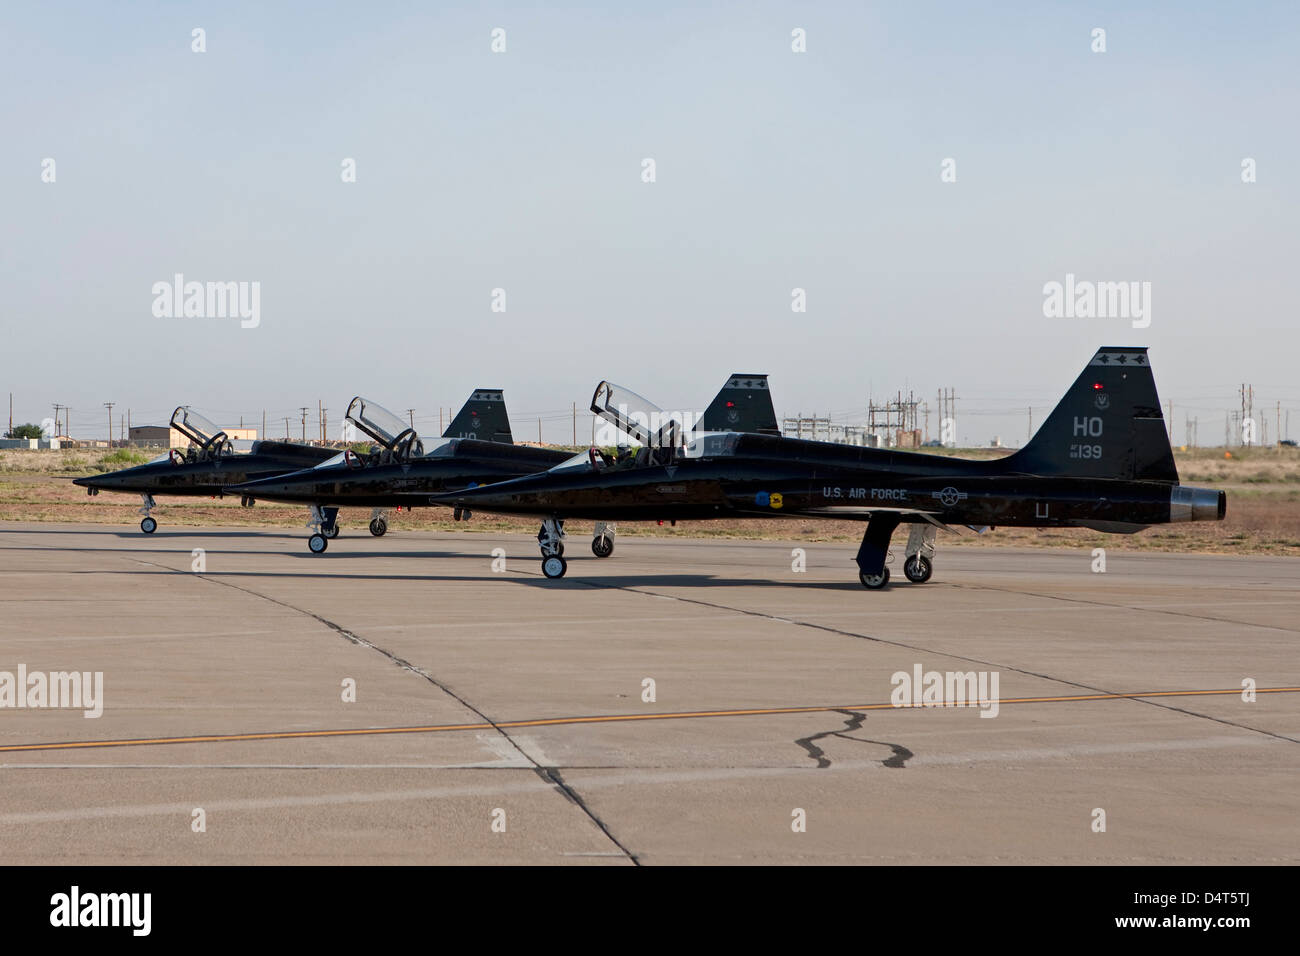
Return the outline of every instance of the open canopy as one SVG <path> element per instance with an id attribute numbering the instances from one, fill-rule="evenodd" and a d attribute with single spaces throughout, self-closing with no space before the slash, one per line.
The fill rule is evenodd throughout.
<path id="1" fill-rule="evenodd" d="M 171 427 L 179 431 L 200 447 L 207 448 L 217 447 L 223 444 L 227 439 L 225 432 L 205 417 L 185 405 L 176 408 L 171 419 Z"/>
<path id="2" fill-rule="evenodd" d="M 631 437 L 640 444 L 655 448 L 673 448 L 680 444 L 683 431 L 682 424 L 649 401 L 631 390 L 607 381 L 601 381 L 597 387 L 592 400 L 591 411 Z"/>
<path id="3" fill-rule="evenodd" d="M 391 452 L 405 456 L 423 454 L 423 446 L 415 430 L 399 417 L 376 403 L 357 395 L 350 403 L 346 417 L 362 431 Z"/>

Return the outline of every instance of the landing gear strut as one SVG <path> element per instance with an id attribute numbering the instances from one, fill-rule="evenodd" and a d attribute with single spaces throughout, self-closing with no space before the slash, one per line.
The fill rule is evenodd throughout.
<path id="1" fill-rule="evenodd" d="M 324 553 L 328 546 L 328 540 L 337 537 L 340 531 L 337 521 L 338 508 L 311 505 L 309 521 L 306 526 L 314 531 L 308 541 L 309 549 L 316 554 Z"/>
<path id="2" fill-rule="evenodd" d="M 900 520 L 899 515 L 886 512 L 878 512 L 870 518 L 856 559 L 860 573 L 860 581 L 864 587 L 874 590 L 883 589 L 888 583 L 890 576 L 889 570 L 885 566 L 888 555 L 889 541 Z"/>
<path id="3" fill-rule="evenodd" d="M 387 510 L 380 508 L 375 508 L 372 512 L 372 516 L 369 526 L 370 533 L 376 537 L 383 536 L 387 530 L 386 518 Z"/>
<path id="4" fill-rule="evenodd" d="M 146 493 L 142 493 L 142 506 L 138 512 L 144 516 L 140 524 L 141 529 L 143 533 L 150 534 L 154 533 L 157 527 L 157 521 L 150 516 L 150 511 L 157 506 L 151 494 Z"/>
<path id="5" fill-rule="evenodd" d="M 542 555 L 542 569 L 544 576 L 550 579 L 557 579 L 563 577 L 567 570 L 567 564 L 562 556 L 564 548 L 562 538 L 564 537 L 563 520 L 548 517 L 543 521 L 538 536 L 538 540 Z"/>
<path id="6" fill-rule="evenodd" d="M 907 543 L 903 568 L 905 576 L 912 583 L 923 584 L 931 578 L 933 571 L 934 542 L 937 530 L 932 524 L 912 524 Z"/>
<path id="7" fill-rule="evenodd" d="M 592 549 L 596 557 L 603 558 L 610 556 L 614 549 L 614 540 L 617 524 L 601 522 L 597 522 L 594 527 Z"/>

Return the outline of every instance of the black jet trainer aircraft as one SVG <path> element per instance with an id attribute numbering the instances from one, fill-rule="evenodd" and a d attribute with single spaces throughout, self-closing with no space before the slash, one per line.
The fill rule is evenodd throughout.
<path id="1" fill-rule="evenodd" d="M 979 530 L 1000 525 L 1028 527 L 1085 527 L 1106 532 L 1132 533 L 1158 523 L 1223 519 L 1226 507 L 1225 492 L 1180 486 L 1146 348 L 1101 348 L 1028 444 L 1006 458 L 982 461 L 752 434 L 702 434 L 685 443 L 675 422 L 652 432 L 618 406 L 628 393 L 604 381 L 598 386 L 591 409 L 643 444 L 631 462 L 610 461 L 594 448 L 542 474 L 434 497 L 453 507 L 542 515 L 542 568 L 546 578 L 562 578 L 567 568 L 560 550 L 564 519 L 700 519 L 796 516 L 857 519 L 868 522 L 856 560 L 864 587 L 879 590 L 890 580 L 886 563 L 891 536 L 901 522 L 911 526 L 903 569 L 910 582 L 923 583 L 931 578 L 935 531 L 963 525 Z"/>
<path id="2" fill-rule="evenodd" d="M 387 532 L 387 508 L 429 506 L 429 494 L 476 483 L 499 481 L 545 468 L 569 456 L 568 452 L 514 445 L 501 389 L 477 388 L 441 437 L 452 439 L 427 454 L 416 430 L 390 411 L 358 395 L 349 405 L 346 418 L 376 443 L 367 454 L 346 450 L 312 467 L 246 483 L 230 490 L 248 498 L 308 504 L 311 514 L 309 548 L 314 554 L 325 552 L 330 538 L 338 537 L 337 512 L 342 505 L 373 508 L 369 531 L 377 537 Z M 461 509 L 455 509 L 457 521 L 468 515 Z"/>
<path id="3" fill-rule="evenodd" d="M 142 494 L 141 530 L 149 535 L 157 529 L 157 521 L 149 514 L 155 506 L 154 494 L 199 497 L 222 496 L 230 485 L 300 470 L 336 455 L 335 450 L 296 443 L 264 440 L 255 442 L 249 453 L 237 453 L 224 431 L 187 406 L 180 406 L 174 412 L 169 425 L 190 440 L 191 446 L 183 451 L 176 448 L 145 464 L 101 475 L 74 479 L 74 484 L 87 488 L 88 495 L 95 496 L 102 490 Z"/>
<path id="4" fill-rule="evenodd" d="M 512 435 L 501 389 L 477 389 L 442 436 L 451 440 L 426 455 L 416 433 L 392 413 L 358 396 L 349 406 L 348 419 L 378 443 L 367 456 L 347 451 L 312 468 L 241 485 L 233 490 L 252 499 L 299 502 L 310 505 L 314 532 L 307 543 L 312 553 L 322 553 L 337 534 L 336 514 L 340 506 L 372 507 L 371 533 L 379 536 L 387 531 L 383 516 L 389 507 L 429 507 L 432 495 L 535 473 L 568 460 L 572 452 L 512 444 Z M 732 375 L 701 418 L 701 428 L 778 433 L 765 375 Z M 612 554 L 616 525 L 600 521 L 593 536 L 592 551 L 600 558 Z M 453 512 L 456 520 L 469 519 L 470 509 L 456 507 Z"/>

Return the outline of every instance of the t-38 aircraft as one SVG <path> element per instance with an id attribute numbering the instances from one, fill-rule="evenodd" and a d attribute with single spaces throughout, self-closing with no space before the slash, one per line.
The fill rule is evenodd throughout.
<path id="1" fill-rule="evenodd" d="M 477 483 L 498 481 L 545 468 L 569 456 L 568 452 L 514 445 L 501 389 L 477 388 L 442 436 L 451 440 L 427 454 L 416 430 L 387 409 L 358 395 L 349 405 L 346 418 L 375 442 L 367 454 L 346 450 L 310 468 L 242 484 L 231 490 L 249 498 L 308 504 L 311 512 L 309 550 L 321 554 L 338 532 L 337 513 L 340 506 L 372 507 L 370 532 L 378 537 L 387 532 L 387 508 L 428 506 L 430 494 Z M 457 521 L 467 514 L 456 508 Z"/>
<path id="2" fill-rule="evenodd" d="M 335 450 L 295 443 L 263 440 L 254 443 L 251 452 L 237 454 L 224 431 L 186 405 L 174 410 L 170 425 L 191 441 L 190 447 L 183 451 L 176 448 L 145 464 L 101 475 L 74 479 L 74 484 L 85 487 L 92 496 L 103 490 L 142 494 L 141 530 L 149 535 L 157 529 L 157 521 L 149 513 L 156 507 L 155 494 L 197 497 L 223 496 L 229 485 L 299 470 L 329 458 Z"/>
<path id="3" fill-rule="evenodd" d="M 1004 459 L 981 461 L 755 434 L 705 433 L 686 441 L 675 421 L 653 431 L 627 410 L 635 396 L 605 381 L 598 385 L 591 410 L 638 440 L 643 446 L 629 460 L 611 460 L 594 447 L 541 474 L 434 497 L 453 507 L 542 515 L 542 570 L 549 579 L 563 577 L 567 567 L 561 551 L 564 518 L 663 520 L 797 516 L 860 519 L 867 524 L 856 559 L 861 583 L 870 590 L 882 588 L 889 582 L 888 549 L 892 534 L 901 522 L 911 526 L 903 569 L 910 582 L 923 583 L 931 578 L 936 530 L 963 525 L 979 530 L 999 525 L 1030 527 L 1086 527 L 1106 532 L 1132 533 L 1158 523 L 1223 519 L 1226 507 L 1225 492 L 1180 486 L 1146 348 L 1101 348 L 1028 444 Z"/>
<path id="4" fill-rule="evenodd" d="M 307 543 L 311 552 L 322 553 L 337 534 L 336 514 L 341 505 L 374 508 L 370 526 L 372 534 L 381 535 L 386 532 L 385 510 L 396 507 L 428 507 L 434 494 L 535 473 L 570 459 L 572 452 L 512 444 L 511 431 L 501 389 L 477 389 L 442 436 L 451 440 L 426 455 L 417 433 L 398 417 L 360 396 L 350 404 L 347 418 L 378 443 L 367 456 L 347 451 L 312 468 L 242 485 L 232 490 L 253 499 L 299 502 L 310 505 L 314 532 Z M 733 375 L 701 418 L 701 427 L 763 430 L 774 435 L 778 429 L 764 375 Z M 613 524 L 598 523 L 591 550 L 600 558 L 612 554 L 615 529 Z M 455 520 L 468 519 L 471 509 L 454 508 Z"/>

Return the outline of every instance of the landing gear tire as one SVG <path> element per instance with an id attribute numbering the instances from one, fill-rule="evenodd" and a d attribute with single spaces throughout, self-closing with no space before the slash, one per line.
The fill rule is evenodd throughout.
<path id="1" fill-rule="evenodd" d="M 145 517 L 140 524 L 141 531 L 146 534 L 151 534 L 155 532 L 157 527 L 157 521 L 151 517 Z"/>
<path id="2" fill-rule="evenodd" d="M 371 534 L 376 537 L 383 536 L 387 530 L 386 522 L 382 519 L 373 519 L 368 526 Z"/>
<path id="3" fill-rule="evenodd" d="M 932 563 L 928 558 L 918 554 L 907 559 L 904 563 L 904 574 L 910 582 L 917 584 L 923 584 L 931 578 L 933 571 Z"/>
<path id="4" fill-rule="evenodd" d="M 860 571 L 860 581 L 864 587 L 874 590 L 883 589 L 890 579 L 890 573 L 888 568 L 883 568 L 879 575 L 869 575 Z"/>
<path id="5" fill-rule="evenodd" d="M 544 576 L 550 579 L 555 579 L 562 578 L 565 574 L 567 570 L 567 564 L 561 555 L 556 554 L 544 558 L 542 562 L 542 569 Z"/>
<path id="6" fill-rule="evenodd" d="M 604 535 L 593 538 L 591 547 L 594 555 L 599 558 L 605 558 L 610 556 L 614 550 L 614 544 L 613 539 Z"/>
<path id="7" fill-rule="evenodd" d="M 337 523 L 326 528 L 322 528 L 322 534 L 329 539 L 337 538 L 340 532 L 340 527 Z"/>
<path id="8" fill-rule="evenodd" d="M 317 533 L 312 535 L 309 539 L 308 545 L 311 552 L 316 554 L 320 554 L 325 552 L 328 546 L 328 541 L 324 534 Z"/>

